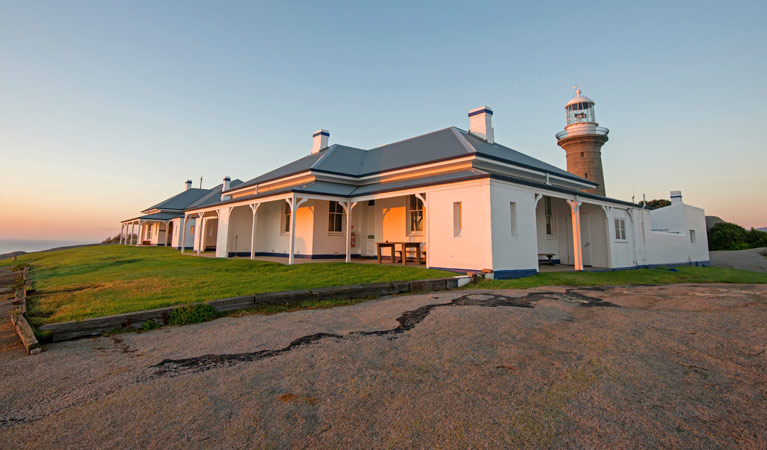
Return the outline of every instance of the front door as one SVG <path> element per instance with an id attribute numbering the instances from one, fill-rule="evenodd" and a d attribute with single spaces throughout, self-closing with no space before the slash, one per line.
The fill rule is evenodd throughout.
<path id="1" fill-rule="evenodd" d="M 591 242 L 590 221 L 590 216 L 585 214 L 580 214 L 581 228 L 581 240 L 582 250 L 583 266 L 591 266 L 592 264 Z"/>
<path id="2" fill-rule="evenodd" d="M 360 236 L 360 239 L 364 239 L 366 252 L 368 256 L 376 255 L 375 238 L 375 206 L 368 205 L 366 208 L 366 223 L 365 236 Z"/>

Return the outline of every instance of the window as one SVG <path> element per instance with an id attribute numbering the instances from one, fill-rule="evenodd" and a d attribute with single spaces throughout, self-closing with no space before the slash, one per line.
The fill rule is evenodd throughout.
<path id="1" fill-rule="evenodd" d="M 690 239 L 690 243 L 694 245 L 696 243 L 695 230 L 689 230 Z"/>
<path id="2" fill-rule="evenodd" d="M 551 197 L 544 197 L 544 205 L 546 225 L 546 236 L 554 236 L 555 232 L 552 211 Z"/>
<path id="3" fill-rule="evenodd" d="M 289 204 L 285 203 L 283 206 L 283 216 L 282 233 L 284 234 L 290 232 L 291 220 L 291 208 Z"/>
<path id="4" fill-rule="evenodd" d="M 414 195 L 410 195 L 408 200 L 409 226 L 408 231 L 412 234 L 419 234 L 423 233 L 424 226 L 423 219 L 424 207 L 422 201 Z"/>
<path id="5" fill-rule="evenodd" d="M 615 219 L 615 236 L 616 240 L 626 240 L 626 238 L 625 219 Z"/>
<path id="6" fill-rule="evenodd" d="M 454 236 L 460 236 L 462 229 L 462 206 L 461 202 L 453 202 L 453 218 Z"/>
<path id="7" fill-rule="evenodd" d="M 589 176 L 587 171 L 585 174 L 585 179 L 589 179 Z"/>
<path id="8" fill-rule="evenodd" d="M 517 236 L 517 214 L 516 203 L 514 202 L 510 202 L 510 227 L 511 235 L 513 236 Z"/>
<path id="9" fill-rule="evenodd" d="M 328 231 L 332 233 L 341 233 L 343 230 L 343 210 L 341 205 L 338 202 L 332 201 L 329 204 L 329 222 Z"/>
<path id="10" fill-rule="evenodd" d="M 580 155 L 581 158 L 585 157 L 584 156 L 584 152 L 581 152 Z"/>

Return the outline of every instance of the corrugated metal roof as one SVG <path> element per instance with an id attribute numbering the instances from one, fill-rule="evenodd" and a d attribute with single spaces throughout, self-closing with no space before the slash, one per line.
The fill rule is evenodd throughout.
<path id="1" fill-rule="evenodd" d="M 164 210 L 183 210 L 187 207 L 207 194 L 210 190 L 191 188 L 184 191 L 157 204 L 143 210 L 143 211 L 147 211 L 155 209 Z"/>
<path id="2" fill-rule="evenodd" d="M 309 170 L 311 167 L 330 152 L 335 145 L 327 149 L 319 152 L 315 154 L 311 154 L 294 161 L 271 171 L 242 183 L 239 187 L 246 187 L 262 183 L 267 181 L 284 177 Z"/>
<path id="3" fill-rule="evenodd" d="M 471 151 L 460 140 L 451 127 L 412 138 L 375 148 L 367 151 L 363 162 L 359 170 L 355 175 L 361 176 L 373 174 L 395 169 L 469 155 Z"/>
<path id="4" fill-rule="evenodd" d="M 581 178 L 557 167 L 497 143 L 491 144 L 463 130 L 453 127 L 444 129 L 368 150 L 360 149 L 336 144 L 319 153 L 304 157 L 246 182 L 238 187 L 249 186 L 284 177 L 309 170 L 353 177 L 358 177 L 476 154 L 491 159 L 535 170 L 594 185 L 593 181 Z"/>
<path id="5" fill-rule="evenodd" d="M 490 144 L 466 131 L 458 129 L 459 133 L 476 149 L 477 154 L 493 159 L 528 168 L 548 173 L 570 179 L 596 185 L 593 181 L 582 178 L 557 167 L 510 148 L 504 146 L 497 143 Z"/>
<path id="6" fill-rule="evenodd" d="M 489 173 L 476 169 L 465 170 L 445 173 L 424 177 L 420 177 L 393 182 L 372 184 L 359 187 L 352 192 L 351 196 L 359 196 L 372 194 L 382 192 L 420 187 L 449 182 L 454 182 L 479 178 L 488 177 Z"/>
<path id="7" fill-rule="evenodd" d="M 223 184 L 220 184 L 208 190 L 207 194 L 188 206 L 187 209 L 196 208 L 202 207 L 221 202 L 221 196 L 222 192 Z M 234 188 L 239 186 L 243 184 L 242 180 L 237 179 L 230 182 L 230 188 Z"/>
<path id="8" fill-rule="evenodd" d="M 170 220 L 175 218 L 182 217 L 184 213 L 158 212 L 160 213 L 155 213 L 136 217 L 122 221 L 121 223 L 129 222 L 139 220 L 143 220 L 147 221 L 151 220 L 162 221 Z"/>

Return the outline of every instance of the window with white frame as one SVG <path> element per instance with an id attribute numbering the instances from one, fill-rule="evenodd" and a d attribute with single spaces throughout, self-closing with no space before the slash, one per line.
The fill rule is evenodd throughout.
<path id="1" fill-rule="evenodd" d="M 285 234 L 290 232 L 291 220 L 291 207 L 287 202 L 283 204 L 283 212 L 282 217 L 283 217 L 281 234 Z"/>
<path id="2" fill-rule="evenodd" d="M 510 227 L 511 235 L 513 236 L 517 236 L 517 211 L 516 202 L 510 202 Z"/>
<path id="3" fill-rule="evenodd" d="M 412 194 L 408 199 L 408 230 L 409 234 L 422 234 L 424 229 L 424 206 L 422 200 Z"/>
<path id="4" fill-rule="evenodd" d="M 460 236 L 462 229 L 462 202 L 453 202 L 453 220 L 454 236 Z"/>
<path id="5" fill-rule="evenodd" d="M 329 204 L 329 220 L 328 231 L 331 233 L 341 233 L 343 230 L 343 208 L 339 203 L 335 201 L 331 201 Z"/>
<path id="6" fill-rule="evenodd" d="M 615 224 L 615 236 L 616 240 L 626 240 L 626 238 L 625 219 L 616 219 L 614 220 Z"/>
<path id="7" fill-rule="evenodd" d="M 545 215 L 546 235 L 551 237 L 555 235 L 555 229 L 552 212 L 552 203 L 550 197 L 544 197 L 544 209 Z"/>
<path id="8" fill-rule="evenodd" d="M 695 230 L 689 230 L 690 239 L 690 243 L 694 245 L 696 242 Z"/>

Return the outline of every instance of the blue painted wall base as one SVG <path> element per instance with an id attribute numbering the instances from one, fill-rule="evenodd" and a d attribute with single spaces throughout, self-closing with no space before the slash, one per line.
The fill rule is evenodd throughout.
<path id="1" fill-rule="evenodd" d="M 293 258 L 302 259 L 345 259 L 345 254 L 340 255 L 336 254 L 318 254 L 314 255 L 302 254 L 295 254 Z M 286 253 L 257 252 L 256 251 L 255 256 L 270 257 L 278 257 L 287 258 L 290 256 Z M 250 257 L 250 252 L 229 252 L 229 257 Z M 351 258 L 359 258 L 360 254 L 352 254 Z"/>

